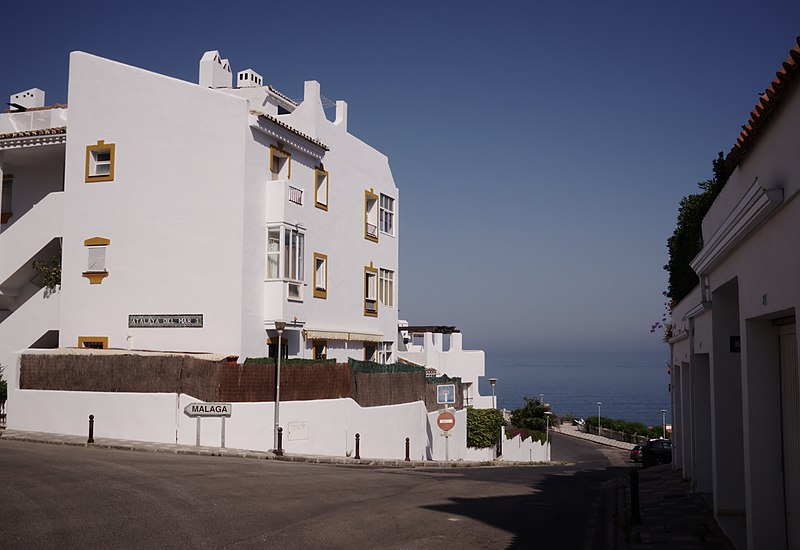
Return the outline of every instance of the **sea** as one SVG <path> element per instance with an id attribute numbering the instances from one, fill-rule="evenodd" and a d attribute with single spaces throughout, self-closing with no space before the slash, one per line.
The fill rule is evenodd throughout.
<path id="1" fill-rule="evenodd" d="M 603 417 L 640 422 L 649 426 L 661 425 L 662 409 L 666 409 L 666 423 L 671 423 L 668 365 L 668 351 L 663 352 L 613 353 L 608 352 L 590 353 L 520 353 L 486 352 L 485 377 L 479 380 L 479 393 L 484 396 L 492 396 L 489 378 L 497 378 L 495 389 L 497 407 L 512 410 L 522 405 L 524 396 L 535 398 L 544 393 L 544 400 L 557 415 L 571 414 L 579 418 L 597 415 L 597 401 L 601 402 L 600 413 Z"/>

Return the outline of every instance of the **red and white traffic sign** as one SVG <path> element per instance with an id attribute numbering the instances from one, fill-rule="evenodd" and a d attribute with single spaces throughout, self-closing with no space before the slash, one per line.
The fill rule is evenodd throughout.
<path id="1" fill-rule="evenodd" d="M 443 411 L 438 415 L 437 420 L 437 424 L 440 429 L 444 431 L 449 431 L 455 426 L 456 420 L 455 415 L 447 411 Z"/>

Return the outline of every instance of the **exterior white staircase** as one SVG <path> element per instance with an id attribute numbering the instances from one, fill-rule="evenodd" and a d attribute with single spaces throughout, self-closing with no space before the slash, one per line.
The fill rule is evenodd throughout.
<path id="1" fill-rule="evenodd" d="M 50 293 L 46 288 L 42 288 L 32 296 L 0 323 L 0 365 L 10 365 L 11 353 L 17 351 L 28 348 L 38 340 L 42 335 L 51 330 L 58 330 L 60 306 L 60 292 Z"/>
<path id="2" fill-rule="evenodd" d="M 55 192 L 49 194 L 27 212 L 17 221 L 0 234 L 0 287 L 21 267 L 31 260 L 39 251 L 53 239 L 62 235 L 63 221 L 63 192 Z"/>

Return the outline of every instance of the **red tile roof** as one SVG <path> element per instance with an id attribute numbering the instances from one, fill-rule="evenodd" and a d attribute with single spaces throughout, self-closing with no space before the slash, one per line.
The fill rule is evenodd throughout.
<path id="1" fill-rule="evenodd" d="M 789 55 L 777 72 L 776 77 L 761 96 L 759 101 L 751 113 L 748 122 L 744 126 L 736 143 L 727 156 L 725 162 L 725 167 L 728 174 L 732 173 L 753 146 L 772 118 L 792 89 L 796 86 L 800 76 L 800 35 L 796 39 L 796 45 L 790 50 Z"/>
<path id="2" fill-rule="evenodd" d="M 30 137 L 34 137 L 50 135 L 66 134 L 66 126 L 61 126 L 63 127 L 48 128 L 37 130 L 24 131 L 0 134 L 0 140 L 11 139 L 16 139 Z"/>

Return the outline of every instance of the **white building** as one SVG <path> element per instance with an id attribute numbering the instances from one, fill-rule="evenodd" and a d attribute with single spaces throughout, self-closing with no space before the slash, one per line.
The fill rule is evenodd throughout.
<path id="1" fill-rule="evenodd" d="M 254 70 L 240 71 L 234 81 L 229 62 L 212 50 L 201 59 L 197 85 L 79 52 L 70 56 L 68 105 L 45 106 L 44 91 L 34 89 L 11 96 L 12 109 L 0 116 L 0 171 L 3 183 L 0 234 L 0 364 L 9 364 L 11 351 L 34 347 L 86 347 L 203 352 L 253 357 L 276 353 L 275 321 L 287 322 L 284 353 L 290 356 L 396 360 L 398 257 L 398 194 L 386 156 L 347 132 L 347 103 L 336 101 L 335 120 L 326 119 L 317 81 L 306 81 L 303 100 L 297 103 L 266 84 Z M 61 289 L 49 292 L 31 263 L 55 258 L 62 253 Z"/>
<path id="2" fill-rule="evenodd" d="M 674 467 L 679 468 L 697 492 L 712 493 L 715 517 L 737 546 L 751 548 L 800 548 L 800 379 L 797 360 L 796 318 L 800 303 L 800 155 L 800 38 L 760 101 L 725 162 L 731 176 L 702 222 L 704 246 L 691 265 L 700 278 L 700 285 L 674 307 L 671 346 L 671 378 L 675 446 Z"/>

